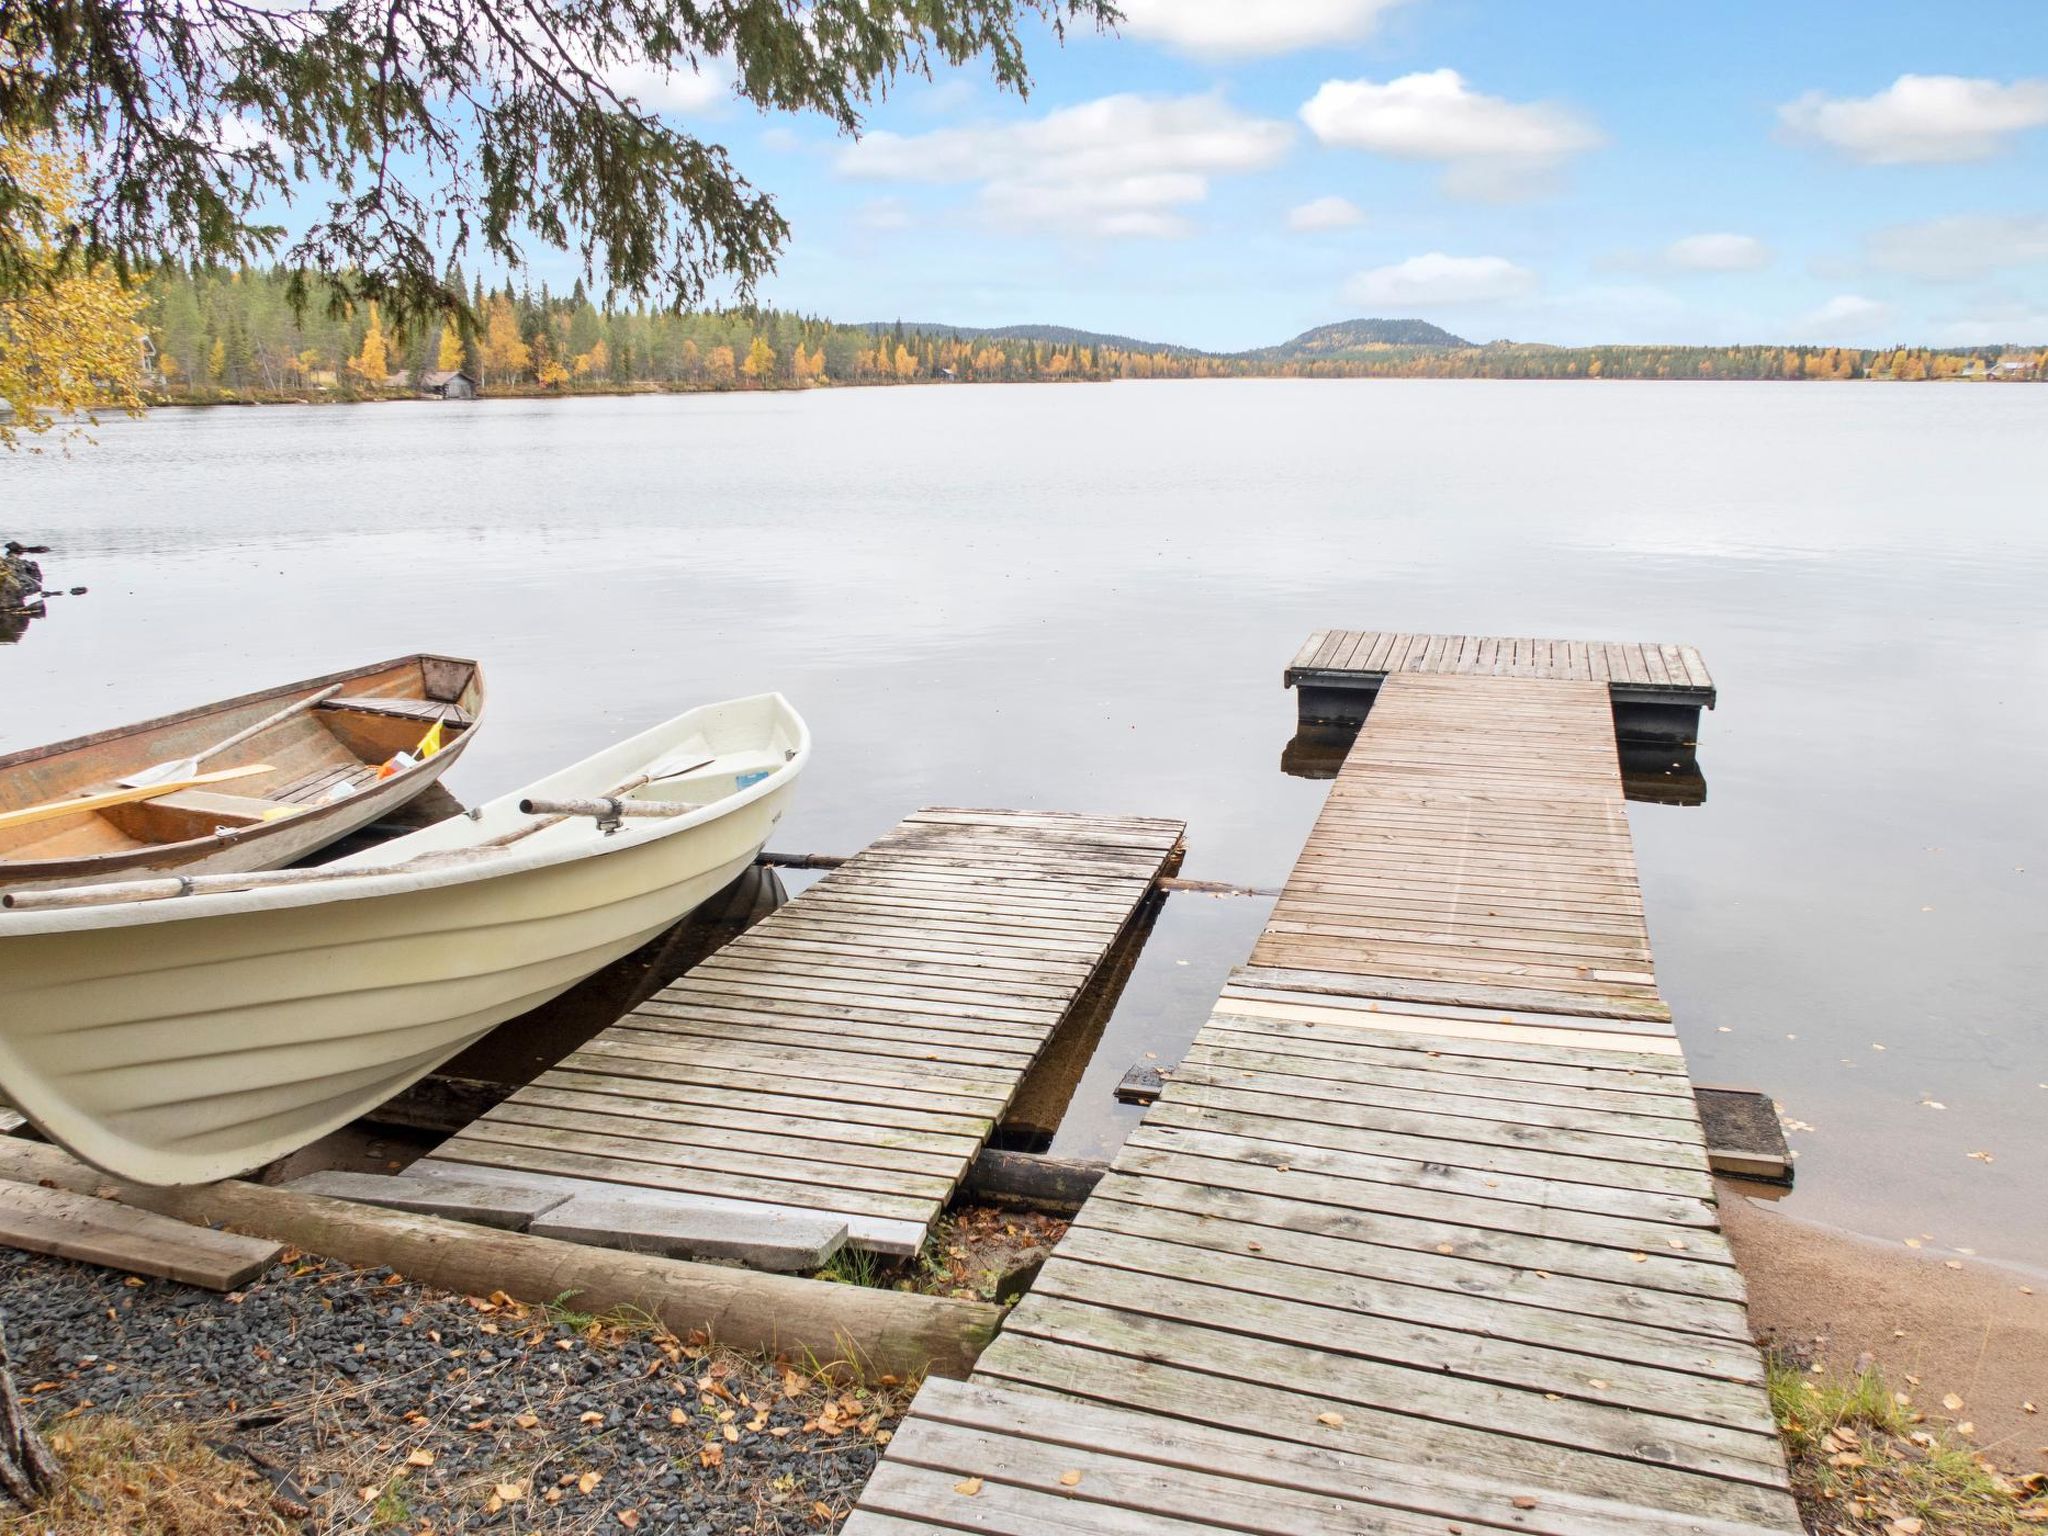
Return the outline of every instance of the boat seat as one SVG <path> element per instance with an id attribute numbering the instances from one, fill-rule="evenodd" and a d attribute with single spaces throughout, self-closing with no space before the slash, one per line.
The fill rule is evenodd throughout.
<path id="1" fill-rule="evenodd" d="M 210 817 L 220 825 L 247 825 L 261 823 L 269 813 L 281 808 L 280 803 L 271 799 L 214 792 L 203 789 L 191 789 L 153 798 L 143 803 L 161 809 Z"/>
<path id="2" fill-rule="evenodd" d="M 442 701 L 343 695 L 323 701 L 316 707 L 320 710 L 375 714 L 415 719 L 428 724 L 440 719 L 452 728 L 460 728 L 470 723 L 470 715 L 458 705 Z"/>
<path id="3" fill-rule="evenodd" d="M 213 792 L 202 788 L 193 788 L 106 808 L 98 813 L 126 836 L 148 843 L 166 843 L 213 836 L 218 828 L 241 829 L 261 825 L 268 814 L 282 808 L 276 799 Z"/>

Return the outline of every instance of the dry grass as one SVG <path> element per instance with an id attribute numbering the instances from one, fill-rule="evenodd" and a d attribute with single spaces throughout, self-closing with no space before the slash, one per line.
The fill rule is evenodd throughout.
<path id="1" fill-rule="evenodd" d="M 173 1421 L 145 1424 L 121 1417 L 92 1415 L 72 1420 L 47 1437 L 65 1470 L 65 1481 L 47 1502 L 33 1513 L 10 1511 L 0 1519 L 0 1536 L 44 1536 L 51 1531 L 95 1536 L 286 1536 L 299 1528 L 270 1509 L 270 1489 L 251 1469 L 224 1459 L 207 1446 L 193 1426 Z"/>
<path id="2" fill-rule="evenodd" d="M 1929 1424 L 1872 1372 L 1849 1378 L 1818 1376 L 1774 1359 L 1771 1365 L 1770 1396 L 1791 1463 L 1794 1491 L 1809 1531 L 1821 1536 L 2044 1536 L 2048 1531 L 2048 1480 L 2039 1474 L 2011 1478 L 1990 1465 L 1979 1452 L 1946 1429 Z"/>

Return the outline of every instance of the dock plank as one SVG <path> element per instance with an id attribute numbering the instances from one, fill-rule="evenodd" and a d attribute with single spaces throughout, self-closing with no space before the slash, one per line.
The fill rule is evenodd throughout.
<path id="1" fill-rule="evenodd" d="M 1179 848 L 1184 825 L 1164 819 L 941 807 L 919 812 L 444 1143 L 434 1154 L 437 1174 L 453 1178 L 465 1170 L 582 1181 L 622 1199 L 636 1191 L 715 1200 L 726 1210 L 814 1211 L 844 1219 L 850 1243 L 888 1253 L 912 1253 L 962 1180 L 1029 1069 L 1085 990 Z"/>

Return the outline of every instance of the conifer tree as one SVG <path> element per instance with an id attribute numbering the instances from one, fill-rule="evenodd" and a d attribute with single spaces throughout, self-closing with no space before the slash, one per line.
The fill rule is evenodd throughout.
<path id="1" fill-rule="evenodd" d="M 691 75 L 710 60 L 730 60 L 733 93 L 763 110 L 820 114 L 843 133 L 858 133 L 870 103 L 898 79 L 983 59 L 1000 88 L 1025 91 L 1024 24 L 1041 19 L 1061 38 L 1069 21 L 1100 26 L 1116 19 L 1112 0 L 817 0 L 708 4 L 698 0 L 601 0 L 537 7 L 520 0 L 327 0 L 315 5 L 241 0 L 4 0 L 0 23 L 0 142 L 79 141 L 91 159 L 65 262 L 112 262 L 122 277 L 166 257 L 235 264 L 284 250 L 298 300 L 317 271 L 339 305 L 377 300 L 401 332 L 466 303 L 447 261 L 479 248 L 494 264 L 516 263 L 530 242 L 573 253 L 605 289 L 694 304 L 713 283 L 732 283 L 744 298 L 781 250 L 789 229 L 772 198 L 747 183 L 721 145 L 697 136 L 634 97 L 625 79 Z M 43 202 L 34 183 L 0 163 L 0 299 L 22 293 L 44 260 L 27 231 Z M 301 235 L 289 242 L 267 214 L 312 184 L 322 188 Z"/>

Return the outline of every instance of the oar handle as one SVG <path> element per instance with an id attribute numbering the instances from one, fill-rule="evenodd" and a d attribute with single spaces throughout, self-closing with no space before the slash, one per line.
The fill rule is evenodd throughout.
<path id="1" fill-rule="evenodd" d="M 345 685 L 337 683 L 305 697 L 196 754 L 192 762 L 201 763 L 248 741 L 258 735 L 285 721 L 313 708 L 340 693 Z"/>
<path id="2" fill-rule="evenodd" d="M 656 802 L 612 797 L 563 799 L 527 798 L 519 801 L 519 809 L 523 814 L 567 817 L 590 816 L 606 819 L 621 817 L 674 817 L 702 809 L 701 805 L 669 802 Z"/>

